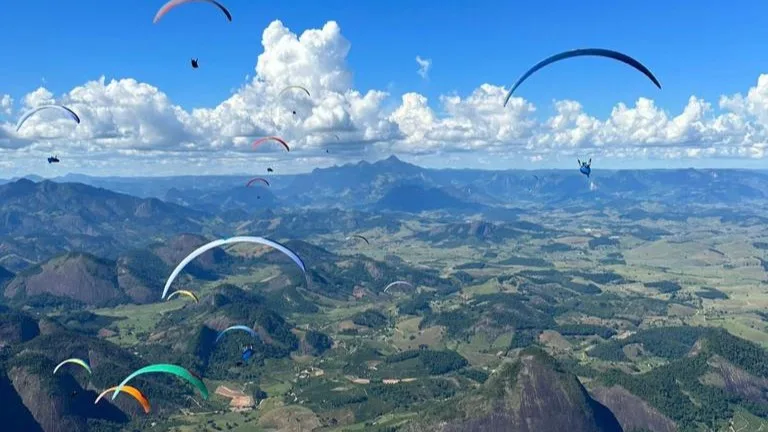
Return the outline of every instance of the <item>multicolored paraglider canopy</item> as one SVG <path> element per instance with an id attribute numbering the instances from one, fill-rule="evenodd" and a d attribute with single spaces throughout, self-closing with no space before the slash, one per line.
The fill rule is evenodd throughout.
<path id="1" fill-rule="evenodd" d="M 197 303 L 199 303 L 199 299 L 193 292 L 186 290 L 176 290 L 169 295 L 167 299 L 168 301 L 172 298 L 177 295 L 184 295 L 191 298 Z"/>
<path id="2" fill-rule="evenodd" d="M 57 374 L 55 373 L 64 365 L 69 363 L 76 364 L 82 367 L 87 370 L 89 374 L 92 374 L 92 371 L 90 367 L 87 362 L 81 359 L 77 358 L 70 358 L 63 361 L 57 365 L 54 369 L 53 374 Z"/>
<path id="3" fill-rule="evenodd" d="M 121 390 L 127 393 L 134 397 L 141 405 L 148 415 L 151 409 L 150 404 L 148 400 L 137 388 L 127 385 L 125 385 Z M 98 403 L 107 393 L 111 391 L 115 391 L 118 387 L 114 386 L 103 391 L 95 400 L 94 404 L 98 404 Z"/>
<path id="4" fill-rule="evenodd" d="M 156 14 L 153 20 L 153 23 L 157 23 L 160 19 L 172 9 L 183 4 L 195 2 L 206 2 L 216 6 L 224 13 L 228 21 L 231 22 L 232 20 L 232 16 L 228 9 L 223 5 L 217 1 L 213 0 L 170 0 L 159 9 Z"/>
<path id="5" fill-rule="evenodd" d="M 261 138 L 253 142 L 253 147 L 255 148 L 262 143 L 263 143 L 267 141 L 274 141 L 280 143 L 287 150 L 285 151 L 290 151 L 290 148 L 286 141 L 285 142 L 282 138 L 275 136 L 271 136 L 267 137 Z"/>

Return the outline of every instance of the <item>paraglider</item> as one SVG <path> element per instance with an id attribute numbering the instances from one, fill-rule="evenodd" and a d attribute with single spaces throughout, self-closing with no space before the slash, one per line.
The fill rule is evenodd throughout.
<path id="1" fill-rule="evenodd" d="M 209 396 L 209 393 L 207 388 L 200 378 L 195 376 L 189 371 L 181 366 L 170 364 L 154 364 L 140 369 L 134 372 L 127 377 L 118 385 L 113 394 L 111 399 L 115 400 L 117 396 L 124 388 L 129 381 L 137 376 L 148 373 L 169 373 L 177 376 L 187 381 L 195 386 L 201 394 L 202 398 L 207 400 Z"/>
<path id="2" fill-rule="evenodd" d="M 191 58 L 191 64 L 192 68 L 197 69 L 199 67 L 198 60 L 197 58 L 193 58 L 192 60 Z"/>
<path id="3" fill-rule="evenodd" d="M 306 276 L 306 268 L 304 263 L 300 257 L 292 251 L 280 243 L 265 238 L 252 236 L 238 236 L 230 238 L 215 240 L 201 246 L 192 252 L 180 262 L 172 272 L 166 282 L 161 298 L 165 298 L 171 284 L 184 268 L 187 265 L 196 258 L 211 249 L 222 246 L 235 243 L 252 243 L 266 245 L 278 250 L 293 260 Z"/>
<path id="4" fill-rule="evenodd" d="M 271 172 L 270 173 L 274 171 L 271 167 L 268 167 L 267 170 L 267 172 Z"/>
<path id="5" fill-rule="evenodd" d="M 244 363 L 248 363 L 246 362 L 253 356 L 254 352 L 252 345 L 247 347 L 245 347 L 241 355 L 241 357 Z"/>
<path id="6" fill-rule="evenodd" d="M 258 177 L 256 177 L 251 179 L 246 183 L 246 187 L 249 187 L 254 183 L 258 181 L 261 182 L 267 186 L 270 186 L 270 184 L 266 179 Z"/>
<path id="7" fill-rule="evenodd" d="M 223 330 L 218 334 L 216 339 L 214 343 L 218 343 L 221 338 L 228 332 L 232 330 L 239 330 L 247 332 L 256 339 L 258 337 L 258 333 L 257 333 L 251 328 L 247 326 L 243 325 L 234 325 Z"/>
<path id="8" fill-rule="evenodd" d="M 539 187 L 539 182 L 540 180 L 538 176 L 537 175 L 533 175 L 533 177 L 535 180 L 533 183 L 533 184 L 528 190 L 529 193 L 534 193 Z"/>
<path id="9" fill-rule="evenodd" d="M 225 15 L 228 21 L 231 22 L 232 20 L 232 16 L 228 9 L 221 4 L 217 1 L 213 0 L 170 0 L 159 9 L 156 14 L 153 20 L 153 23 L 157 23 L 160 19 L 172 9 L 178 6 L 186 3 L 197 2 L 205 2 L 210 3 L 218 7 Z"/>
<path id="10" fill-rule="evenodd" d="M 357 238 L 361 239 L 366 242 L 366 244 L 370 245 L 370 244 L 369 240 L 365 237 L 361 235 L 355 235 L 352 235 L 346 238 L 347 240 L 351 240 L 353 238 Z"/>
<path id="11" fill-rule="evenodd" d="M 589 178 L 591 173 L 591 157 L 588 162 L 583 162 L 577 159 L 578 162 L 580 166 L 580 172 L 585 175 Z"/>
<path id="12" fill-rule="evenodd" d="M 308 97 L 312 97 L 309 91 L 305 88 L 301 86 L 293 85 L 290 86 L 288 86 L 283 89 L 278 93 L 278 97 L 282 96 L 283 94 L 289 90 L 294 89 L 303 91 Z M 297 113 L 296 109 L 292 110 L 292 114 L 295 116 Z"/>
<path id="13" fill-rule="evenodd" d="M 199 299 L 193 292 L 186 290 L 177 290 L 173 292 L 168 296 L 167 300 L 171 300 L 174 296 L 181 294 L 186 296 L 189 297 L 195 301 L 195 303 L 199 303 Z"/>
<path id="14" fill-rule="evenodd" d="M 280 96 L 287 91 L 292 89 L 296 89 L 301 90 L 306 93 L 307 97 L 311 97 L 311 95 L 309 91 L 305 88 L 301 86 L 293 85 L 291 85 L 286 87 L 279 92 L 278 96 Z"/>
<path id="15" fill-rule="evenodd" d="M 53 374 L 57 374 L 55 373 L 64 365 L 69 363 L 76 364 L 82 367 L 87 370 L 89 374 L 92 374 L 92 371 L 90 367 L 84 360 L 77 358 L 70 358 L 63 361 L 57 365 L 54 369 Z"/>
<path id="16" fill-rule="evenodd" d="M 68 114 L 78 125 L 81 121 L 79 117 L 72 109 L 62 105 L 43 105 L 32 109 L 28 111 L 21 117 L 17 123 L 16 130 L 18 132 L 24 123 L 34 114 L 43 110 L 52 109 L 56 109 L 64 111 L 67 115 Z"/>
<path id="17" fill-rule="evenodd" d="M 122 388 L 122 390 L 132 396 L 140 403 L 146 414 L 149 414 L 151 409 L 148 399 L 136 388 L 132 386 L 127 385 Z M 100 393 L 93 404 L 97 404 L 109 391 L 114 391 L 118 388 L 116 386 L 104 390 L 101 394 Z"/>
<path id="18" fill-rule="evenodd" d="M 54 163 L 59 163 L 60 161 L 57 156 L 50 156 L 52 157 L 48 157 L 47 160 L 49 164 Z"/>
<path id="19" fill-rule="evenodd" d="M 287 142 L 280 138 L 281 137 L 274 136 L 271 136 L 267 137 L 261 138 L 253 142 L 253 147 L 255 148 L 260 144 L 267 141 L 275 141 L 281 144 L 288 151 L 290 151 L 290 147 L 288 146 Z"/>
<path id="20" fill-rule="evenodd" d="M 549 57 L 541 61 L 532 67 L 522 75 L 512 87 L 505 99 L 504 104 L 505 107 L 516 89 L 530 76 L 539 70 L 553 63 L 570 58 L 584 56 L 597 56 L 610 58 L 624 63 L 634 68 L 642 73 L 647 77 L 661 90 L 661 85 L 651 71 L 645 66 L 635 59 L 625 54 L 612 50 L 596 48 L 585 48 L 583 49 L 578 49 L 562 52 Z"/>
<path id="21" fill-rule="evenodd" d="M 399 280 L 400 281 L 395 281 L 389 284 L 384 288 L 383 292 L 386 293 L 388 289 L 394 286 L 399 285 L 403 285 L 408 286 L 415 289 L 415 288 L 410 282 Z"/>

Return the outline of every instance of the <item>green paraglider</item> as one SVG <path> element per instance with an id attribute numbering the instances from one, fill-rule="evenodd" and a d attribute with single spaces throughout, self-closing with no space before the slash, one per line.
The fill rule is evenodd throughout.
<path id="1" fill-rule="evenodd" d="M 200 392 L 203 398 L 207 400 L 209 396 L 208 389 L 201 379 L 192 374 L 191 372 L 181 366 L 170 364 L 155 364 L 139 369 L 131 374 L 122 381 L 114 392 L 111 399 L 115 400 L 117 396 L 123 388 L 129 381 L 137 376 L 148 373 L 169 373 L 177 376 L 187 381 L 195 386 Z"/>

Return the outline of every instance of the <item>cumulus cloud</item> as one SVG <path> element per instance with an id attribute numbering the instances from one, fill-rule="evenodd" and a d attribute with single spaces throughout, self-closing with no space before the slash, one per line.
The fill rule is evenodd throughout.
<path id="1" fill-rule="evenodd" d="M 6 115 L 10 115 L 12 113 L 12 109 L 14 100 L 13 99 L 10 95 L 5 94 L 0 97 L 0 112 L 1 112 Z"/>
<path id="2" fill-rule="evenodd" d="M 417 73 L 419 75 L 424 79 L 428 79 L 429 71 L 432 65 L 432 59 L 423 59 L 417 55 L 415 60 L 419 66 Z"/>
<path id="3" fill-rule="evenodd" d="M 347 60 L 351 45 L 335 21 L 297 34 L 276 20 L 263 31 L 263 51 L 247 81 L 227 99 L 212 107 L 183 109 L 159 88 L 130 78 L 91 80 L 59 96 L 44 87 L 17 97 L 24 109 L 51 103 L 67 104 L 83 119 L 79 126 L 56 111 L 40 112 L 29 119 L 18 134 L 9 119 L 0 124 L 0 153 L 23 169 L 29 161 L 53 150 L 76 158 L 80 168 L 111 170 L 124 165 L 125 158 L 162 169 L 177 163 L 184 169 L 201 172 L 199 166 L 219 166 L 222 171 L 248 167 L 256 160 L 264 162 L 291 161 L 291 167 L 305 164 L 327 164 L 368 156 L 384 156 L 391 152 L 415 156 L 473 152 L 479 164 L 498 159 L 499 155 L 540 162 L 562 155 L 589 155 L 593 157 L 678 159 L 683 158 L 763 158 L 768 140 L 768 75 L 761 75 L 747 94 L 725 95 L 715 105 L 692 95 L 685 106 L 673 112 L 659 108 L 653 100 L 641 97 L 631 105 L 618 103 L 606 119 L 589 114 L 577 100 L 554 101 L 554 115 L 543 119 L 531 102 L 515 96 L 504 109 L 501 104 L 508 89 L 486 82 L 467 95 L 441 95 L 431 104 L 426 96 L 416 93 L 394 95 L 382 90 L 357 91 Z M 250 147 L 253 140 L 263 135 L 279 135 L 289 142 L 293 151 L 286 153 L 277 146 Z M 0 97 L 0 110 L 9 115 L 13 107 L 13 98 L 7 95 Z M 419 74 L 426 78 L 432 61 L 418 56 Z M 302 86 L 310 92 L 310 98 L 302 91 L 281 91 L 288 86 Z"/>

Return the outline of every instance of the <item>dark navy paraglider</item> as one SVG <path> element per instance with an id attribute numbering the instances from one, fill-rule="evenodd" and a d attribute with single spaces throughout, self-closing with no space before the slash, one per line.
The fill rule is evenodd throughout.
<path id="1" fill-rule="evenodd" d="M 49 164 L 52 163 L 59 163 L 60 161 L 57 156 L 50 156 L 52 157 L 48 157 L 47 160 Z"/>
<path id="2" fill-rule="evenodd" d="M 197 68 L 199 67 L 198 60 L 197 58 L 193 58 L 195 59 L 191 59 L 191 64 L 192 68 L 198 69 Z"/>
<path id="3" fill-rule="evenodd" d="M 581 161 L 577 159 L 580 165 L 580 172 L 585 175 L 589 178 L 591 173 L 591 157 L 588 162 L 581 162 Z"/>

